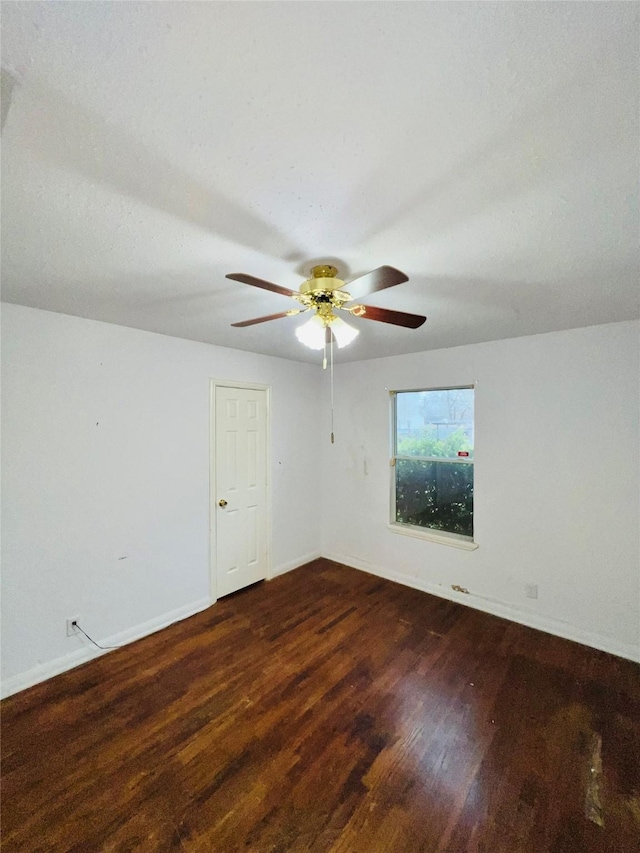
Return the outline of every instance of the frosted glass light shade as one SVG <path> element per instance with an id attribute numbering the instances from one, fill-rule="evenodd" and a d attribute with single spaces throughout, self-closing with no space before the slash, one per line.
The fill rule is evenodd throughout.
<path id="1" fill-rule="evenodd" d="M 325 341 L 325 328 L 324 324 L 318 315 L 314 314 L 307 322 L 297 328 L 295 333 L 299 341 L 308 347 L 317 350 L 323 349 Z"/>
<path id="2" fill-rule="evenodd" d="M 326 334 L 324 323 L 318 314 L 314 314 L 308 321 L 296 329 L 296 336 L 300 342 L 312 349 L 320 350 L 324 347 Z M 336 317 L 331 321 L 330 326 L 336 341 L 339 348 L 343 348 L 353 341 L 360 331 L 345 323 L 340 317 Z"/>
<path id="3" fill-rule="evenodd" d="M 335 318 L 331 324 L 331 329 L 336 339 L 339 348 L 345 347 L 355 339 L 359 333 L 359 330 L 351 326 L 338 317 Z"/>

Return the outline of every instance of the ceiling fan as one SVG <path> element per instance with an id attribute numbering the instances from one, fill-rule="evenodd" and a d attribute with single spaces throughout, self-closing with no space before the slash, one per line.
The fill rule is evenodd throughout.
<path id="1" fill-rule="evenodd" d="M 346 323 L 335 313 L 335 309 L 345 311 L 353 316 L 414 329 L 419 327 L 427 320 L 425 316 L 354 303 L 356 299 L 408 281 L 408 276 L 391 266 L 382 266 L 347 283 L 337 278 L 338 268 L 328 264 L 313 266 L 310 277 L 295 291 L 243 273 L 230 273 L 226 278 L 287 296 L 297 301 L 304 307 L 230 324 L 235 327 L 244 327 L 286 317 L 313 311 L 311 319 L 296 330 L 296 335 L 301 342 L 313 349 L 320 349 L 335 341 L 339 347 L 347 346 L 360 332 Z"/>

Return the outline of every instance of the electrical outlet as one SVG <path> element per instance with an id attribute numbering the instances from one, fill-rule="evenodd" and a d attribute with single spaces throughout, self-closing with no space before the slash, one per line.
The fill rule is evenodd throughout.
<path id="1" fill-rule="evenodd" d="M 78 631 L 77 624 L 80 618 L 76 617 L 73 617 L 66 620 L 66 636 L 69 637 L 74 636 Z"/>
<path id="2" fill-rule="evenodd" d="M 538 584 L 525 584 L 525 594 L 527 598 L 534 599 L 538 598 Z"/>

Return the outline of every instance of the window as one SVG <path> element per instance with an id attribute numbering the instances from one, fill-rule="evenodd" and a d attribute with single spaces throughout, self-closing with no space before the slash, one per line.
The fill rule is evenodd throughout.
<path id="1" fill-rule="evenodd" d="M 392 524 L 417 529 L 429 529 L 469 540 L 473 540 L 474 436 L 474 389 L 470 387 L 393 392 L 392 505 Z"/>

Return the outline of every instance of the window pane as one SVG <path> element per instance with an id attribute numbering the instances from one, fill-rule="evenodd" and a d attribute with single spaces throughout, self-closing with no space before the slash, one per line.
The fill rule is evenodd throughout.
<path id="1" fill-rule="evenodd" d="M 474 416 L 474 388 L 469 388 L 411 392 L 400 392 L 396 394 L 396 454 L 403 456 L 428 456 L 440 458 L 457 458 L 459 453 L 468 454 L 468 458 L 473 458 L 474 434 L 473 426 Z"/>
<path id="2" fill-rule="evenodd" d="M 396 521 L 459 534 L 471 537 L 473 533 L 473 465 L 464 463 L 432 462 L 399 459 L 396 463 Z"/>

